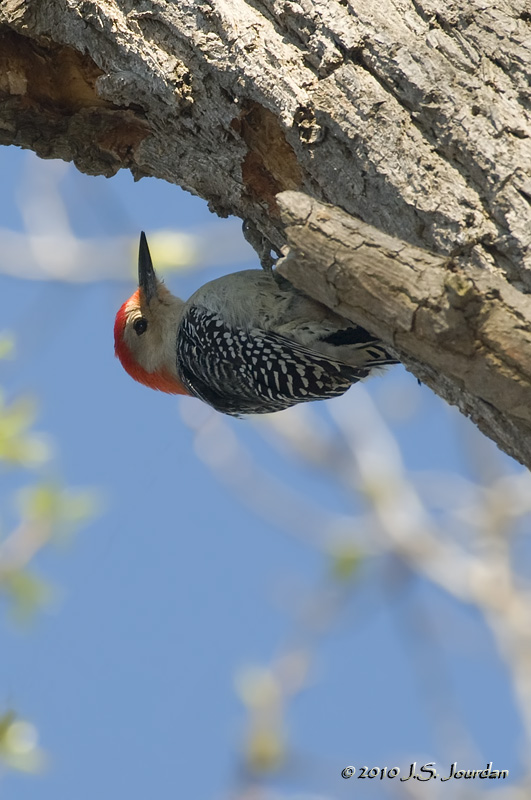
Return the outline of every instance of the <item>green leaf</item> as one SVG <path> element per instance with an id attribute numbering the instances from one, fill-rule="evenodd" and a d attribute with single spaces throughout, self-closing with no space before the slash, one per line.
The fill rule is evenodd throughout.
<path id="1" fill-rule="evenodd" d="M 13 358 L 15 354 L 15 340 L 13 335 L 3 330 L 0 334 L 0 359 L 6 359 Z"/>
<path id="2" fill-rule="evenodd" d="M 51 586 L 47 583 L 26 570 L 18 570 L 7 573 L 0 578 L 0 590 L 4 592 L 10 604 L 10 613 L 16 622 L 25 624 L 32 620 L 37 612 L 50 603 L 54 594 Z"/>
<path id="3" fill-rule="evenodd" d="M 351 580 L 357 571 L 362 559 L 362 555 L 358 549 L 351 545 L 348 545 L 336 550 L 332 555 L 332 563 L 331 568 L 333 579 L 344 582 Z"/>

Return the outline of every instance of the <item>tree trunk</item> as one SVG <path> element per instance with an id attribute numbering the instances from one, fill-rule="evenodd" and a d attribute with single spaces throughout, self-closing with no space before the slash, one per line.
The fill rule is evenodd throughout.
<path id="1" fill-rule="evenodd" d="M 524 293 L 531 290 L 531 14 L 527 0 L 204 0 L 204 2 L 4 0 L 0 3 L 0 142 L 31 148 L 41 156 L 72 159 L 83 172 L 111 175 L 123 166 L 136 176 L 157 175 L 209 200 L 210 207 L 221 215 L 236 214 L 254 221 L 277 249 L 287 242 L 276 194 L 295 189 L 343 210 L 407 244 L 440 254 L 434 279 L 445 290 L 444 269 L 473 285 L 475 304 L 454 302 L 452 314 L 445 314 L 446 340 L 457 343 L 465 320 L 477 319 L 477 298 L 485 298 L 481 314 L 500 311 L 488 303 L 491 288 L 518 310 L 518 324 L 510 325 L 510 337 L 498 347 L 485 345 L 485 327 L 468 324 L 466 352 L 446 347 L 444 358 L 437 356 L 433 314 L 420 315 L 405 337 L 387 303 L 372 306 L 373 328 L 398 350 L 411 368 L 451 402 L 457 402 L 507 451 L 531 466 L 529 408 L 519 403 L 529 390 L 529 365 L 520 373 L 522 353 L 529 360 L 530 317 Z M 396 306 L 433 308 L 432 286 L 419 281 L 412 296 L 402 270 L 395 273 L 392 259 L 378 272 L 382 297 L 394 286 Z M 316 278 L 300 278 L 307 291 L 319 294 L 319 264 L 314 264 Z M 518 382 L 504 405 L 496 405 L 501 386 L 509 387 L 516 374 Z M 504 325 L 489 329 L 491 335 L 509 335 Z M 463 359 L 473 359 L 473 367 L 465 369 Z"/>

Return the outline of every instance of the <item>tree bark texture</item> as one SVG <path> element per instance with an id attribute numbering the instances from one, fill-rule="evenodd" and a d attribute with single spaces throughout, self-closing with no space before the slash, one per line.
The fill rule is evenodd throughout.
<path id="1" fill-rule="evenodd" d="M 235 214 L 253 220 L 277 249 L 287 242 L 276 194 L 293 189 L 336 207 L 408 245 L 437 253 L 413 293 L 395 259 L 378 272 L 382 298 L 392 286 L 404 317 L 415 317 L 408 334 L 396 325 L 400 316 L 383 303 L 364 310 L 374 332 L 382 332 L 420 377 L 473 416 L 502 447 L 529 465 L 528 417 L 518 381 L 503 408 L 491 400 L 501 392 L 501 382 L 481 394 L 478 386 L 508 365 L 504 355 L 479 367 L 486 347 L 478 329 L 470 327 L 464 354 L 455 349 L 465 314 L 474 317 L 478 294 L 508 290 L 511 308 L 528 309 L 523 293 L 531 291 L 531 11 L 527 0 L 298 0 L 215 0 L 167 2 L 159 0 L 1 0 L 0 5 L 0 143 L 29 147 L 42 156 L 70 159 L 85 173 L 111 175 L 124 166 L 136 176 L 155 175 L 204 197 L 220 215 Z M 426 312 L 437 294 L 422 295 L 421 286 L 429 293 L 436 287 L 453 310 L 443 318 L 448 341 L 455 343 L 437 356 L 435 318 Z M 504 354 L 529 344 L 530 317 L 525 315 L 500 347 Z M 314 240 L 310 249 L 317 281 L 296 274 L 307 291 L 322 294 L 323 268 L 314 261 L 319 250 Z M 510 436 L 526 437 L 525 454 L 508 442 Z M 517 358 L 503 378 L 507 387 L 520 366 Z M 348 287 L 341 285 L 348 296 L 344 308 L 358 308 Z M 466 294 L 469 280 L 474 301 L 450 299 Z M 498 434 L 505 414 L 510 416 L 504 436 Z M 301 224 L 292 220 L 291 242 Z M 495 410 L 486 423 L 487 403 Z M 492 328 L 493 338 L 507 330 Z M 469 309 L 457 314 L 460 301 Z"/>
<path id="2" fill-rule="evenodd" d="M 473 419 L 479 427 L 505 450 L 523 463 L 531 467 L 531 325 L 531 296 L 522 293 L 498 276 L 472 265 L 464 269 L 449 258 L 444 258 L 391 237 L 332 206 L 327 206 L 300 193 L 286 192 L 277 196 L 290 247 L 289 255 L 279 263 L 279 272 L 296 286 L 344 316 L 361 324 L 392 345 L 399 358 L 423 381 Z"/>

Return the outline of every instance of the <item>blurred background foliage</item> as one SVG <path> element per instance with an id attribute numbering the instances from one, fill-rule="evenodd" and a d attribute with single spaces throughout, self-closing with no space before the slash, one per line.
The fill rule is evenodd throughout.
<path id="1" fill-rule="evenodd" d="M 53 454 L 52 438 L 34 430 L 37 403 L 30 397 L 17 397 L 9 402 L 0 386 L 0 470 L 14 472 L 21 481 L 21 488 L 8 498 L 18 517 L 16 526 L 9 531 L 0 515 L 0 592 L 5 602 L 6 610 L 16 624 L 28 624 L 53 597 L 53 589 L 47 581 L 32 571 L 31 563 L 41 548 L 64 541 L 65 537 L 73 535 L 96 511 L 98 502 L 96 493 L 69 489 L 56 482 L 51 483 L 49 475 Z M 45 762 L 44 752 L 38 747 L 38 734 L 34 725 L 18 717 L 14 709 L 6 709 L 0 716 L 0 759 L 5 766 L 22 771 L 36 771 L 41 769 Z M 16 358 L 14 337 L 5 332 L 0 335 L 0 364 L 6 358 Z"/>
<path id="2" fill-rule="evenodd" d="M 0 761 L 8 772 L 49 770 L 32 789 L 4 774 L 2 783 L 18 797 L 92 797 L 103 783 L 110 795 L 144 798 L 146 793 L 240 800 L 333 800 L 364 791 L 367 781 L 341 779 L 343 766 L 398 767 L 407 775 L 410 763 L 436 761 L 441 775 L 457 759 L 462 769 L 483 769 L 488 761 L 510 771 L 511 781 L 488 781 L 489 794 L 508 800 L 524 800 L 531 790 L 531 693 L 530 476 L 399 367 L 335 400 L 243 422 L 227 419 L 194 400 L 163 397 L 132 384 L 112 357 L 112 316 L 134 286 L 138 230 L 146 228 L 155 264 L 185 297 L 203 281 L 233 269 L 257 265 L 234 220 L 219 221 L 198 201 L 161 182 L 87 178 L 67 164 L 41 161 L 11 148 L 2 153 L 16 203 L 2 209 L 0 287 L 16 338 L 6 332 L 0 338 L 0 370 L 5 367 L 5 391 L 0 393 L 0 585 L 8 618 L 27 629 L 34 646 L 5 631 L 4 700 L 0 718 Z M 375 797 L 472 798 L 482 795 L 485 784 L 428 782 L 420 787 L 377 776 L 369 790 Z M 75 540 L 60 568 L 46 556 L 52 545 L 67 543 L 86 524 L 89 535 Z M 42 750 L 32 716 L 33 708 L 47 730 Z M 49 434 L 37 430 L 41 404 Z M 88 480 L 97 490 L 70 488 Z"/>

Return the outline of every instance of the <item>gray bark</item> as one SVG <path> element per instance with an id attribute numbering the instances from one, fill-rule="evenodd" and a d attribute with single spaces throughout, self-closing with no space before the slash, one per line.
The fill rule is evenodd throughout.
<path id="1" fill-rule="evenodd" d="M 531 130 L 530 113 L 531 15 L 527 0 L 457 0 L 441 3 L 430 0 L 210 0 L 174 3 L 151 0 L 3 0 L 0 4 L 0 143 L 27 146 L 42 156 L 71 159 L 85 172 L 109 175 L 126 166 L 135 176 L 156 175 L 203 196 L 220 215 L 235 214 L 252 219 L 278 249 L 287 242 L 276 194 L 294 189 L 337 207 L 409 245 L 438 253 L 413 293 L 396 261 L 378 272 L 382 298 L 393 288 L 404 319 L 411 313 L 415 319 L 406 336 L 387 304 L 371 307 L 372 329 L 396 347 L 416 374 L 473 417 L 503 448 L 529 465 L 528 404 L 521 404 L 529 372 L 520 373 L 504 407 L 495 403 L 521 366 L 514 357 L 507 376 L 509 341 L 486 346 L 475 323 L 469 326 L 465 354 L 456 349 L 465 316 L 475 318 L 478 296 L 498 293 L 504 307 L 528 309 L 523 293 L 531 289 Z M 437 286 L 445 304 L 472 282 L 474 302 L 444 315 L 444 336 L 433 328 L 431 292 Z M 529 345 L 529 315 L 509 329 L 513 357 Z M 310 292 L 320 293 L 323 268 L 315 261 L 315 279 L 299 278 Z M 445 338 L 454 344 L 438 355 L 436 343 Z M 342 284 L 347 306 L 355 308 L 349 286 Z M 450 282 L 460 279 L 450 291 L 444 273 L 451 263 Z M 493 328 L 492 337 L 509 334 L 503 326 Z"/>
<path id="2" fill-rule="evenodd" d="M 286 192 L 278 196 L 290 248 L 289 255 L 278 264 L 279 272 L 296 286 L 344 316 L 360 323 L 391 345 L 395 353 L 414 374 L 474 420 L 480 428 L 505 450 L 523 463 L 531 464 L 531 296 L 523 294 L 498 276 L 472 265 L 465 269 L 449 258 L 443 258 L 389 236 L 334 207 L 325 205 L 300 193 Z"/>

